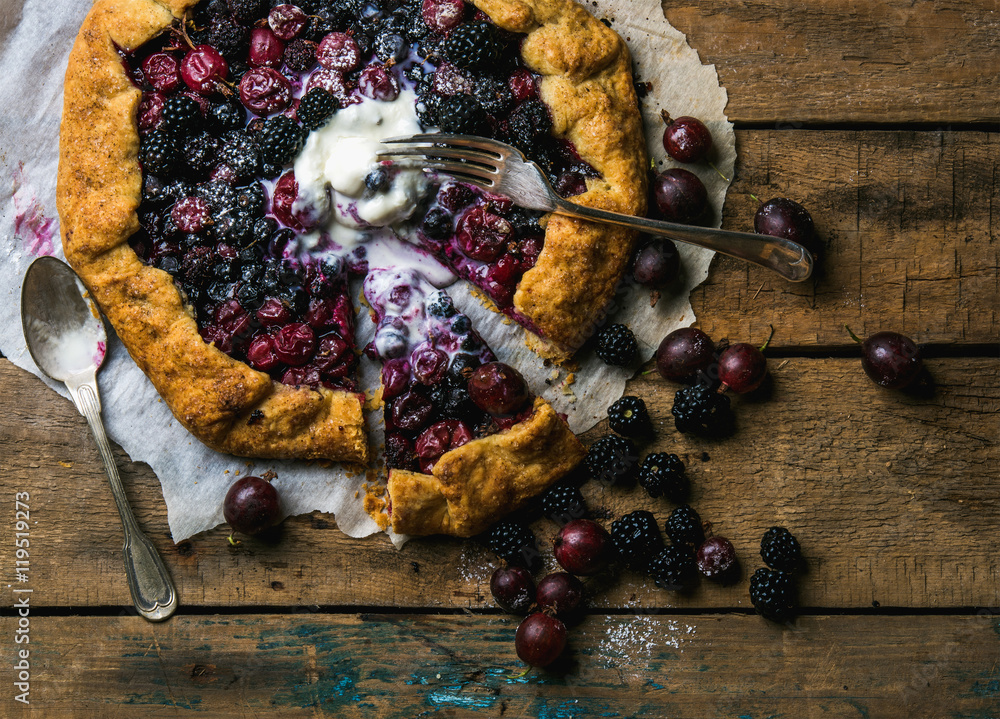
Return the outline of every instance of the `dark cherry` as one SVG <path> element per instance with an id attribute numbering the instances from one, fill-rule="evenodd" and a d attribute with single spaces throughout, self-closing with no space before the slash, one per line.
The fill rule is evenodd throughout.
<path id="1" fill-rule="evenodd" d="M 274 352 L 279 359 L 289 365 L 295 366 L 304 365 L 312 358 L 316 351 L 317 343 L 315 334 L 308 324 L 299 322 L 286 325 L 279 330 L 274 337 Z"/>
<path id="2" fill-rule="evenodd" d="M 463 446 L 473 439 L 473 433 L 462 421 L 452 419 L 438 422 L 425 429 L 417 439 L 415 445 L 416 454 L 422 460 L 431 460 L 426 468 L 422 466 L 422 469 L 429 469 L 437 459 L 447 451 Z"/>
<path id="3" fill-rule="evenodd" d="M 277 355 L 274 350 L 274 341 L 273 337 L 267 334 L 261 334 L 254 338 L 249 345 L 246 353 L 249 364 L 256 369 L 262 371 L 267 372 L 277 368 L 281 363 Z"/>
<path id="4" fill-rule="evenodd" d="M 250 36 L 249 61 L 252 66 L 261 67 L 261 66 L 274 67 L 280 66 L 285 46 L 283 41 L 269 28 L 264 27 L 253 29 Z"/>
<path id="5" fill-rule="evenodd" d="M 426 426 L 434 413 L 434 406 L 427 398 L 415 391 L 410 390 L 393 400 L 390 415 L 393 425 L 403 430 L 414 431 Z"/>
<path id="6" fill-rule="evenodd" d="M 707 189 L 698 176 L 691 172 L 682 168 L 671 168 L 655 176 L 653 184 L 655 202 L 660 212 L 666 220 L 683 224 L 692 224 L 699 220 L 706 212 L 708 205 Z"/>
<path id="7" fill-rule="evenodd" d="M 483 207 L 477 207 L 466 213 L 458 223 L 456 238 L 460 249 L 469 258 L 485 262 L 495 261 L 502 255 L 508 244 L 513 238 L 513 229 L 507 220 Z"/>
<path id="8" fill-rule="evenodd" d="M 491 577 L 490 588 L 494 600 L 506 611 L 515 614 L 526 614 L 534 602 L 536 594 L 536 588 L 530 572 L 523 567 L 514 565 L 497 568 Z"/>
<path id="9" fill-rule="evenodd" d="M 227 62 L 217 50 L 209 45 L 198 45 L 186 54 L 180 65 L 180 74 L 185 84 L 195 92 L 204 95 L 209 95 L 217 92 L 222 83 L 226 79 L 229 70 Z"/>
<path id="10" fill-rule="evenodd" d="M 358 88 L 362 95 L 370 99 L 386 102 L 391 102 L 399 96 L 400 88 L 397 80 L 384 66 L 378 63 L 373 63 L 363 68 L 358 83 Z"/>
<path id="11" fill-rule="evenodd" d="M 410 365 L 405 359 L 401 358 L 387 360 L 382 369 L 383 399 L 390 399 L 399 395 L 406 389 L 409 381 L 410 373 Z"/>
<path id="12" fill-rule="evenodd" d="M 678 274 L 680 266 L 680 258 L 676 247 L 673 242 L 668 239 L 655 239 L 643 245 L 637 252 L 633 261 L 632 274 L 637 283 L 652 289 L 662 289 L 674 281 Z"/>
<path id="13" fill-rule="evenodd" d="M 246 108 L 259 115 L 265 115 L 285 110 L 292 102 L 292 87 L 287 78 L 275 69 L 268 67 L 260 67 L 249 70 L 241 79 L 239 85 L 240 100 Z"/>
<path id="14" fill-rule="evenodd" d="M 762 204 L 758 209 L 754 218 L 754 228 L 756 233 L 785 238 L 809 246 L 813 242 L 815 235 L 815 228 L 812 217 L 804 207 L 795 201 L 785 198 L 774 198 Z"/>
<path id="15" fill-rule="evenodd" d="M 236 481 L 227 492 L 223 505 L 224 518 L 234 531 L 250 535 L 256 534 L 276 524 L 280 519 L 280 510 L 278 493 L 271 483 L 255 476 L 246 476 Z"/>
<path id="16" fill-rule="evenodd" d="M 584 594 L 584 585 L 575 575 L 563 572 L 558 572 L 547 575 L 538 583 L 536 591 L 536 602 L 541 610 L 548 609 L 559 615 L 568 615 L 578 609 L 582 602 Z"/>
<path id="17" fill-rule="evenodd" d="M 663 339 L 656 352 L 656 367 L 661 376 L 668 380 L 680 382 L 691 382 L 698 378 L 699 373 L 706 371 L 713 362 L 715 349 L 713 341 L 701 330 L 689 327 L 674 330 Z"/>
<path id="18" fill-rule="evenodd" d="M 724 580 L 730 578 L 735 570 L 737 562 L 735 550 L 732 544 L 727 538 L 720 536 L 713 536 L 704 541 L 696 552 L 696 563 L 699 571 L 709 579 L 718 580 Z"/>
<path id="19" fill-rule="evenodd" d="M 511 416 L 521 410 L 529 400 L 530 394 L 523 376 L 514 368 L 500 362 L 492 362 L 481 365 L 472 371 L 469 378 L 468 387 L 470 398 L 482 410 L 494 416 Z"/>
<path id="20" fill-rule="evenodd" d="M 182 233 L 197 233 L 208 227 L 212 222 L 210 209 L 208 203 L 200 197 L 185 197 L 177 202 L 171 210 L 170 217 Z"/>
<path id="21" fill-rule="evenodd" d="M 696 162 L 706 157 L 712 145 L 712 137 L 709 130 L 702 121 L 690 116 L 682 116 L 669 123 L 665 129 L 663 136 L 663 145 L 670 157 L 680 162 L 689 163 Z"/>
<path id="22" fill-rule="evenodd" d="M 268 24 L 270 28 L 279 39 L 286 41 L 290 40 L 299 35 L 309 22 L 309 18 L 307 14 L 295 5 L 283 4 L 272 8 L 268 16 Z"/>
<path id="23" fill-rule="evenodd" d="M 515 647 L 518 657 L 530 666 L 543 667 L 547 666 L 556 660 L 565 648 L 567 634 L 565 625 L 561 620 L 543 613 L 534 613 L 522 621 L 515 634 Z"/>
<path id="24" fill-rule="evenodd" d="M 509 88 L 516 102 L 520 103 L 533 98 L 537 97 L 537 88 L 535 79 L 531 72 L 525 68 L 517 68 L 511 75 L 508 81 Z"/>
<path id="25" fill-rule="evenodd" d="M 319 340 L 313 363 L 323 374 L 327 378 L 333 379 L 347 376 L 354 364 L 355 357 L 348 342 L 332 333 Z"/>
<path id="26" fill-rule="evenodd" d="M 558 564 L 573 574 L 584 576 L 595 574 L 605 568 L 613 558 L 613 545 L 610 535 L 600 524 L 588 519 L 576 519 L 567 523 L 560 531 L 553 543 L 553 551 Z"/>
<path id="27" fill-rule="evenodd" d="M 876 384 L 891 389 L 902 389 L 913 383 L 921 373 L 923 365 L 919 348 L 911 339 L 899 333 L 888 331 L 883 331 L 870 336 L 862 344 L 862 365 L 865 372 Z"/>
<path id="28" fill-rule="evenodd" d="M 147 92 L 142 95 L 138 109 L 137 116 L 137 121 L 140 131 L 144 133 L 154 129 L 159 126 L 162 120 L 162 113 L 167 98 L 161 92 Z"/>
<path id="29" fill-rule="evenodd" d="M 285 325 L 292 320 L 291 313 L 287 305 L 277 298 L 272 297 L 266 299 L 262 305 L 257 311 L 255 316 L 258 322 L 265 327 Z"/>
<path id="30" fill-rule="evenodd" d="M 170 93 L 179 88 L 182 82 L 180 71 L 180 63 L 174 54 L 162 52 L 150 54 L 142 63 L 142 70 L 145 77 L 155 90 L 166 93 Z"/>
<path id="31" fill-rule="evenodd" d="M 767 374 L 767 361 L 762 351 L 755 346 L 747 343 L 738 343 L 725 348 L 719 358 L 719 379 L 725 387 L 741 394 L 753 391 L 760 386 Z"/>
<path id="32" fill-rule="evenodd" d="M 280 177 L 274 188 L 271 208 L 274 215 L 281 223 L 296 231 L 303 231 L 304 227 L 293 212 L 293 205 L 298 193 L 298 186 L 293 172 L 289 171 Z"/>
<path id="33" fill-rule="evenodd" d="M 314 71 L 306 84 L 305 93 L 317 87 L 324 89 L 340 101 L 344 105 L 350 104 L 358 100 L 351 97 L 351 88 L 345 79 L 341 71 L 322 68 Z"/>
<path id="34" fill-rule="evenodd" d="M 463 0 L 423 0 L 421 8 L 421 14 L 425 23 L 432 31 L 443 34 L 456 27 L 462 22 L 465 10 L 465 4 Z"/>
<path id="35" fill-rule="evenodd" d="M 410 358 L 413 374 L 417 381 L 425 385 L 434 385 L 441 381 L 446 375 L 449 362 L 448 355 L 442 351 L 431 347 L 426 346 L 415 349 Z"/>
<path id="36" fill-rule="evenodd" d="M 342 72 L 350 72 L 360 67 L 362 60 L 362 52 L 356 40 L 349 33 L 334 32 L 325 36 L 319 44 L 317 51 L 317 60 L 323 68 Z"/>

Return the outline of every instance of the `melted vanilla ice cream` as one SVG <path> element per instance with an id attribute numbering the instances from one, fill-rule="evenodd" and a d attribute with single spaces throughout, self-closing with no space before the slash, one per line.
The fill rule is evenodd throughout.
<path id="1" fill-rule="evenodd" d="M 403 170 L 387 167 L 390 179 L 387 185 L 374 192 L 366 186 L 366 178 L 380 166 L 376 154 L 382 147 L 381 140 L 388 137 L 412 135 L 422 131 L 415 112 L 416 95 L 410 90 L 402 90 L 395 101 L 385 102 L 366 98 L 335 113 L 326 125 L 310 133 L 303 149 L 293 165 L 298 187 L 296 206 L 313 206 L 318 214 L 329 218 L 325 227 L 318 227 L 343 249 L 350 249 L 369 239 L 365 230 L 392 225 L 410 218 L 430 184 L 420 170 Z"/>

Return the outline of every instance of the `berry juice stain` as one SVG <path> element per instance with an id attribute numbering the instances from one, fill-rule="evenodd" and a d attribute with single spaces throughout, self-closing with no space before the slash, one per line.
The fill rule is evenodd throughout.
<path id="1" fill-rule="evenodd" d="M 24 182 L 23 163 L 19 163 L 18 169 L 13 173 L 13 199 L 15 211 L 14 226 L 14 235 L 22 241 L 25 252 L 33 256 L 54 255 L 53 238 L 56 232 L 55 219 L 45 216 L 32 188 Z"/>

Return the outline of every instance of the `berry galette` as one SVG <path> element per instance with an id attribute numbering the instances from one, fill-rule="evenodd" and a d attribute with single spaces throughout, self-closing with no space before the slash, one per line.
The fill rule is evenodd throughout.
<path id="1" fill-rule="evenodd" d="M 436 130 L 492 136 L 515 145 L 541 165 L 560 193 L 580 203 L 637 215 L 645 211 L 647 163 L 627 49 L 619 36 L 570 0 L 299 0 L 293 4 L 261 0 L 98 0 L 81 27 L 67 69 L 57 198 L 66 253 L 133 357 L 182 424 L 212 448 L 238 455 L 367 462 L 368 450 L 357 369 L 363 354 L 382 363 L 389 493 L 370 508 L 398 532 L 472 534 L 556 480 L 583 457 L 580 444 L 546 401 L 532 395 L 516 370 L 500 363 L 442 289 L 459 277 L 471 282 L 490 306 L 525 327 L 531 348 L 550 360 L 565 361 L 593 333 L 626 267 L 633 239 L 628 231 L 520 209 L 508 199 L 377 159 L 382 138 Z M 363 280 L 363 295 L 377 325 L 375 339 L 363 348 L 356 343 L 353 280 Z"/>

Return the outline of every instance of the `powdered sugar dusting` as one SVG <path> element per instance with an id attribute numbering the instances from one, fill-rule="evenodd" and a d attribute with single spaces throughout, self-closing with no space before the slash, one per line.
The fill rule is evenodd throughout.
<path id="1" fill-rule="evenodd" d="M 696 626 L 675 620 L 653 615 L 641 615 L 610 621 L 606 635 L 599 641 L 598 652 L 606 668 L 636 669 L 635 679 L 641 679 L 641 673 L 648 669 L 648 661 L 657 653 L 663 649 L 680 650 L 684 644 L 690 641 L 696 631 Z"/>
<path id="2" fill-rule="evenodd" d="M 54 218 L 46 217 L 33 189 L 24 182 L 23 163 L 19 163 L 17 170 L 13 174 L 13 201 L 15 210 L 14 225 L 14 236 L 21 240 L 25 252 L 33 256 L 54 255 L 53 239 L 56 231 Z"/>

